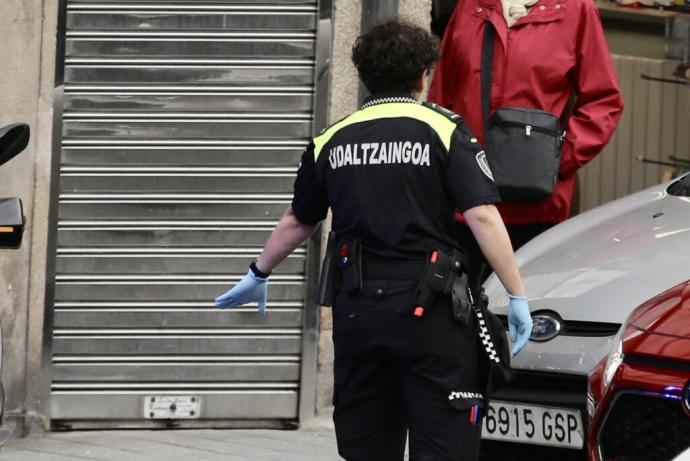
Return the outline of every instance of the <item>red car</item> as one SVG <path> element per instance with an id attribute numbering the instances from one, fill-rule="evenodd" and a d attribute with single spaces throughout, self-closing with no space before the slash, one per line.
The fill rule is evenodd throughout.
<path id="1" fill-rule="evenodd" d="M 690 446 L 690 281 L 686 281 L 651 299 L 634 310 L 613 341 L 611 351 L 589 375 L 587 407 L 591 420 L 586 448 L 592 461 L 670 460 Z"/>

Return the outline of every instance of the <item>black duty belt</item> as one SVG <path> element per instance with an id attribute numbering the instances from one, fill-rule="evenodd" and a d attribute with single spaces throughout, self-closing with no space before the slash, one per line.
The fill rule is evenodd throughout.
<path id="1" fill-rule="evenodd" d="M 418 260 L 406 259 L 381 259 L 369 258 L 364 256 L 362 263 L 363 280 L 402 280 L 419 281 L 423 273 L 426 261 L 422 259 Z"/>
<path id="2" fill-rule="evenodd" d="M 382 258 L 374 255 L 364 249 L 361 241 L 337 236 L 335 232 L 331 231 L 328 236 L 325 257 L 322 264 L 317 292 L 317 301 L 320 306 L 332 306 L 336 295 L 339 290 L 343 290 L 347 292 L 361 292 L 365 280 L 397 280 L 415 282 L 419 282 L 425 272 L 427 262 L 425 258 L 414 259 L 404 258 Z"/>

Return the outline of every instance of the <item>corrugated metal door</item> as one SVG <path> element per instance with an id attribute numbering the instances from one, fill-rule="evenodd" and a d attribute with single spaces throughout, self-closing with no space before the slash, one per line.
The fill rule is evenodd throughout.
<path id="1" fill-rule="evenodd" d="M 157 417 L 146 400 L 177 395 L 188 414 L 174 414 L 174 419 L 209 420 L 293 420 L 297 417 L 305 288 L 305 249 L 299 249 L 276 270 L 269 287 L 269 314 L 261 318 L 254 307 L 225 312 L 214 310 L 211 300 L 243 275 L 291 198 L 292 184 L 299 157 L 311 133 L 313 114 L 315 42 L 318 7 L 316 0 L 207 0 L 167 1 L 67 0 L 62 138 L 56 251 L 51 410 L 53 422 L 74 426 L 111 420 L 140 422 Z"/>

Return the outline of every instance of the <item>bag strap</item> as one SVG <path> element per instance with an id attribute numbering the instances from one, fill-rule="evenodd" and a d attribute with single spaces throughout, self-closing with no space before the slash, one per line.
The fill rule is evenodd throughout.
<path id="1" fill-rule="evenodd" d="M 576 97 L 573 92 L 570 96 L 563 112 L 559 120 L 561 131 L 560 136 L 561 144 L 563 141 L 567 133 L 567 124 L 571 115 L 572 115 L 573 109 L 576 102 Z"/>
<path id="2" fill-rule="evenodd" d="M 484 123 L 484 132 L 488 130 L 489 117 L 490 113 L 490 103 L 493 67 L 494 46 L 495 32 L 494 28 L 490 21 L 485 21 L 482 49 L 481 62 L 481 86 L 482 108 Z"/>
<path id="3" fill-rule="evenodd" d="M 482 110 L 485 133 L 488 129 L 490 114 L 490 102 L 493 71 L 494 44 L 495 40 L 495 30 L 491 21 L 485 21 L 485 23 L 482 46 L 481 63 L 481 94 Z M 561 131 L 561 142 L 566 134 L 568 120 L 572 114 L 572 110 L 574 103 L 572 96 L 566 105 L 565 109 L 559 120 Z"/>

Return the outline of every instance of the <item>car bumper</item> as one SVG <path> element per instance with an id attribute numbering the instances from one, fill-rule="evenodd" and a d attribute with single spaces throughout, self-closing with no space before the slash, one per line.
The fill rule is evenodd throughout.
<path id="1" fill-rule="evenodd" d="M 543 342 L 530 341 L 520 353 L 511 360 L 511 366 L 517 370 L 523 370 L 562 373 L 587 375 L 597 364 L 601 359 L 607 355 L 611 347 L 610 343 L 617 331 L 607 336 L 600 336 L 595 332 L 589 335 L 570 336 L 562 334 L 549 341 Z"/>
<path id="2" fill-rule="evenodd" d="M 654 358 L 643 358 L 643 363 L 639 363 L 635 358 L 626 356 L 626 361 L 617 372 L 610 387 L 606 392 L 595 413 L 588 442 L 591 459 L 598 461 L 605 459 L 644 459 L 671 460 L 690 445 L 690 397 L 687 385 L 690 380 L 690 363 L 658 360 Z M 664 364 L 672 365 L 674 369 L 664 368 Z"/>
<path id="3" fill-rule="evenodd" d="M 587 385 L 587 376 L 583 374 L 571 374 L 523 370 L 518 369 L 514 380 L 499 390 L 493 399 L 511 403 L 526 404 L 532 404 L 570 409 L 579 411 L 583 422 L 585 435 L 587 431 L 586 401 Z M 552 461 L 556 459 L 560 461 L 582 461 L 587 459 L 584 447 L 580 450 L 569 448 L 565 448 L 490 440 L 483 440 L 481 444 L 481 451 L 480 460 L 485 461 L 521 460 L 540 461 Z"/>

